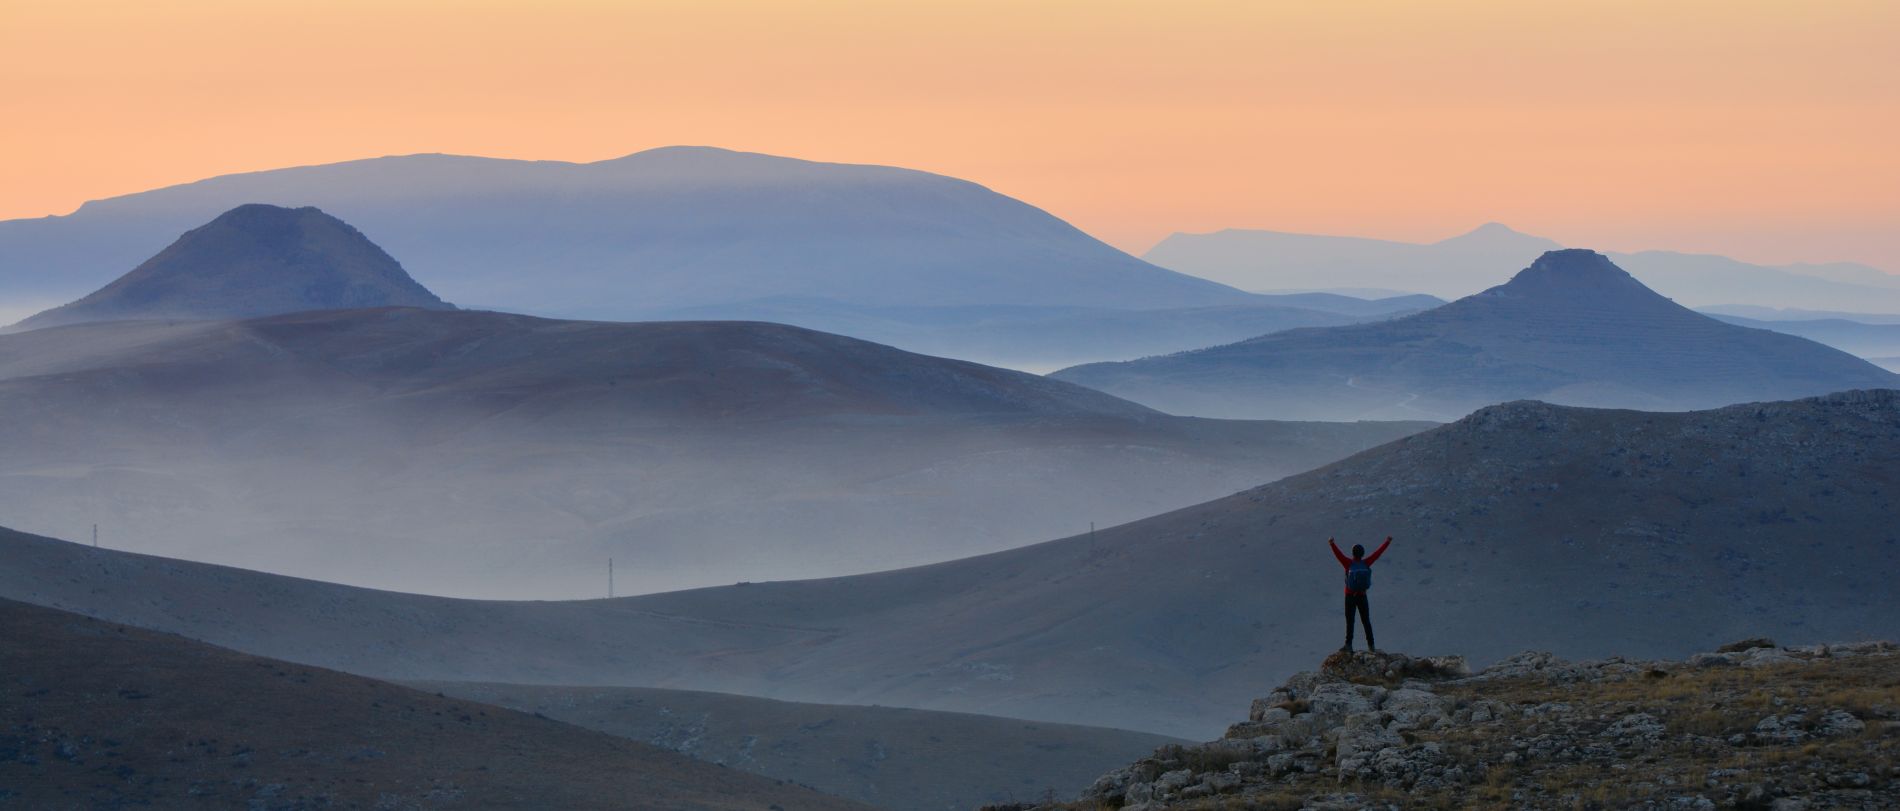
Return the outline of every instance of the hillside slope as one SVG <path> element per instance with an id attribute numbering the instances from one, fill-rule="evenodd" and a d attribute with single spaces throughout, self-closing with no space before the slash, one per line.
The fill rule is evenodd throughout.
<path id="1" fill-rule="evenodd" d="M 606 594 L 608 558 L 618 559 L 618 594 L 749 580 L 854 573 L 967 556 L 1183 506 L 1335 460 L 1427 425 L 1250 423 L 1179 419 L 1072 384 L 770 323 L 576 323 L 494 313 L 392 309 L 305 313 L 236 322 L 100 322 L 0 336 L 0 515 L 20 529 L 70 535 L 98 524 L 109 545 L 378 587 L 472 596 L 570 597 Z"/>
<path id="2" fill-rule="evenodd" d="M 1372 608 L 1381 644 L 1404 649 L 1464 650 L 1478 664 L 1535 645 L 1569 656 L 1677 656 L 1760 632 L 1791 642 L 1895 636 L 1900 598 L 1882 579 L 1900 563 L 1900 541 L 1890 520 L 1900 446 L 1900 392 L 1876 391 L 1686 413 L 1647 413 L 1516 403 L 1484 409 L 1462 420 L 1245 493 L 1089 534 L 950 563 L 855 577 L 742 585 L 612 600 L 542 603 L 460 601 L 370 591 L 84 547 L 15 533 L 0 535 L 0 595 L 192 635 L 241 649 L 385 677 L 679 687 L 809 701 L 907 706 L 1141 729 L 1203 739 L 1225 724 L 1234 706 L 1340 645 L 1339 571 L 1324 542 L 1398 538 L 1379 566 Z"/>
<path id="3" fill-rule="evenodd" d="M 860 805 L 789 784 L 707 764 L 648 745 L 492 706 L 443 697 L 356 676 L 237 653 L 181 638 L 102 622 L 68 613 L 0 599 L 0 753 L 0 805 L 37 808 L 191 807 L 223 809 L 356 807 L 401 808 L 731 809 L 865 809 Z"/>
<path id="4" fill-rule="evenodd" d="M 1673 410 L 1815 395 L 1839 390 L 1900 385 L 1900 377 L 1834 349 L 1792 336 L 1726 324 L 1680 306 L 1654 293 L 1601 255 L 1583 249 L 1548 252 L 1507 283 L 1432 310 L 1383 322 L 1276 333 L 1230 345 L 1128 362 L 1086 365 L 1058 371 L 1052 376 L 1132 399 L 1171 413 L 1216 417 L 1300 419 L 1398 417 L 1453 419 L 1483 405 L 1524 398 L 1578 405 Z"/>
<path id="5" fill-rule="evenodd" d="M 1027 722 L 1006 718 L 894 708 L 795 703 L 700 691 L 618 687 L 570 687 L 452 682 L 416 682 L 420 689 L 536 714 L 666 748 L 706 761 L 813 787 L 828 794 L 901 811 L 968 811 L 981 805 L 1056 796 L 1073 796 L 1108 768 L 1176 740 L 1156 735 L 1105 728 Z"/>
<path id="6" fill-rule="evenodd" d="M 231 319 L 305 311 L 394 306 L 452 309 L 408 275 L 394 259 L 349 225 L 314 208 L 289 209 L 266 205 L 241 205 L 182 235 L 168 247 L 109 284 L 73 302 L 26 318 L 14 330 L 93 321 L 143 319 Z"/>

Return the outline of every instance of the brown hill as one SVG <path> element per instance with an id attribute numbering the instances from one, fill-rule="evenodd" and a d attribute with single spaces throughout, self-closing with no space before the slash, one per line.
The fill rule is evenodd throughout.
<path id="1" fill-rule="evenodd" d="M 659 748 L 529 715 L 314 667 L 255 657 L 172 636 L 94 620 L 60 611 L 0 599 L 0 805 L 41 809 L 147 807 L 315 809 L 332 807 L 584 809 L 860 809 L 866 807 L 786 783 L 696 761 Z"/>

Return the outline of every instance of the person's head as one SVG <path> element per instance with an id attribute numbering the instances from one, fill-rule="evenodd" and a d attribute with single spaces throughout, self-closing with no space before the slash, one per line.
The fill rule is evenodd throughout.
<path id="1" fill-rule="evenodd" d="M 1354 559 L 1364 558 L 1365 553 L 1364 546 L 1356 543 L 1352 548 L 1351 552 Z"/>

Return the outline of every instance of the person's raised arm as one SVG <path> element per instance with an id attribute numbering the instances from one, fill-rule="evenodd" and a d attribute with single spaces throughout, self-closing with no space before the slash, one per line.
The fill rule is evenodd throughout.
<path id="1" fill-rule="evenodd" d="M 1349 558 L 1343 554 L 1336 544 L 1333 538 L 1329 538 L 1328 543 L 1331 550 L 1342 567 L 1349 567 L 1351 562 Z"/>
<path id="2" fill-rule="evenodd" d="M 1378 549 L 1366 558 L 1367 565 L 1374 563 L 1386 550 L 1392 541 L 1392 537 L 1388 536 Z"/>

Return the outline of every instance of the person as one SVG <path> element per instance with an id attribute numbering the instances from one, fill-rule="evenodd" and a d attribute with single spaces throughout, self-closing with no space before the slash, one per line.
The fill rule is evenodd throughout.
<path id="1" fill-rule="evenodd" d="M 1342 651 L 1351 653 L 1354 639 L 1354 615 L 1355 609 L 1364 628 L 1368 651 L 1376 650 L 1370 617 L 1367 591 L 1370 587 L 1370 568 L 1383 554 L 1393 540 L 1389 535 L 1383 544 L 1370 556 L 1366 556 L 1364 546 L 1356 544 L 1352 547 L 1352 555 L 1350 559 L 1342 553 L 1332 537 L 1328 539 L 1329 546 L 1336 559 L 1346 571 L 1345 607 L 1346 637 Z"/>

